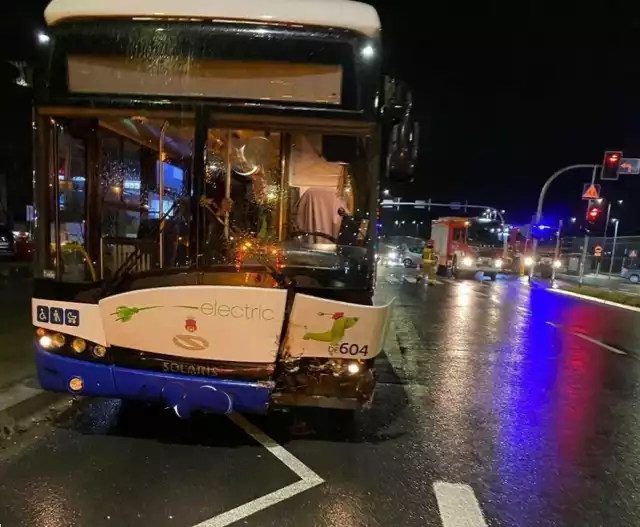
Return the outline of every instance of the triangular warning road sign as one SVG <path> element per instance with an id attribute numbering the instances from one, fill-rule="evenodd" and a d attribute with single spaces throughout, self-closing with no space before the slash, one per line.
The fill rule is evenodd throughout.
<path id="1" fill-rule="evenodd" d="M 586 190 L 583 194 L 582 198 L 585 199 L 599 199 L 600 196 L 598 190 L 594 184 L 591 184 Z"/>

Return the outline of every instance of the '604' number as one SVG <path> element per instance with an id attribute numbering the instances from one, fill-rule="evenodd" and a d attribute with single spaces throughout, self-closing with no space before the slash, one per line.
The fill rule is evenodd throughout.
<path id="1" fill-rule="evenodd" d="M 344 355 L 349 355 L 354 356 L 361 355 L 368 356 L 368 345 L 363 346 L 361 347 L 357 344 L 342 343 L 339 347 L 331 346 L 329 348 L 329 352 L 333 353 L 337 351 Z"/>

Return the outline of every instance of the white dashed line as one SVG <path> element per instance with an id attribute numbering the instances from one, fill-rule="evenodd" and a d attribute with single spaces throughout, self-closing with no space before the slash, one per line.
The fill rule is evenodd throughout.
<path id="1" fill-rule="evenodd" d="M 592 338 L 584 334 L 580 333 L 573 333 L 578 337 L 589 342 L 600 346 L 604 348 L 617 354 L 624 355 L 628 355 L 625 352 L 616 348 L 606 344 L 598 340 Z"/>
<path id="2" fill-rule="evenodd" d="M 323 479 L 289 452 L 241 415 L 233 413 L 228 417 L 232 421 L 266 449 L 288 468 L 299 476 L 301 480 L 244 504 L 198 524 L 193 527 L 225 527 L 267 508 L 323 483 Z"/>
<path id="3" fill-rule="evenodd" d="M 621 350 L 609 345 L 604 343 L 585 334 L 577 332 L 572 332 L 570 333 L 586 341 L 599 346 L 620 355 L 627 355 L 627 353 Z M 545 322 L 551 326 L 558 329 L 562 329 L 562 325 L 549 321 Z"/>
<path id="4" fill-rule="evenodd" d="M 471 487 L 464 484 L 455 484 L 443 482 L 435 482 L 433 486 L 437 501 L 443 527 L 487 527 L 487 526 L 477 499 Z"/>

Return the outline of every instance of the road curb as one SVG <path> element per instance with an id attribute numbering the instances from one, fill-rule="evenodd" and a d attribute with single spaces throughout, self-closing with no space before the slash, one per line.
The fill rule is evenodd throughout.
<path id="1" fill-rule="evenodd" d="M 17 432 L 25 431 L 31 424 L 58 416 L 71 408 L 75 399 L 69 395 L 43 391 L 39 391 L 32 396 L 20 400 L 0 410 L 0 440 L 8 438 Z M 24 385 L 24 381 L 11 386 L 0 392 L 0 395 L 5 395 L 19 387 Z"/>

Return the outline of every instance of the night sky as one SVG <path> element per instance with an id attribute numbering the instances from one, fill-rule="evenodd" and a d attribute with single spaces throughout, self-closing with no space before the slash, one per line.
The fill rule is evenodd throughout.
<path id="1" fill-rule="evenodd" d="M 421 147 L 418 178 L 412 187 L 391 188 L 396 195 L 480 203 L 507 209 L 510 222 L 528 221 L 535 208 L 539 189 L 550 174 L 562 166 L 577 163 L 600 163 L 605 149 L 623 149 L 627 157 L 640 156 L 640 13 L 630 1 L 566 2 L 435 2 L 372 0 L 382 16 L 386 71 L 411 83 L 421 124 Z M 25 0 L 11 5 L 15 12 L 3 15 L 0 48 L 3 58 L 26 58 L 46 1 Z M 585 213 L 580 196 L 583 182 L 590 179 L 589 171 L 564 175 L 550 191 L 547 209 L 549 221 Z M 627 200 L 620 229 L 640 233 L 640 207 L 631 212 L 633 197 L 640 195 L 640 176 L 628 176 L 603 188 L 608 197 Z"/>

